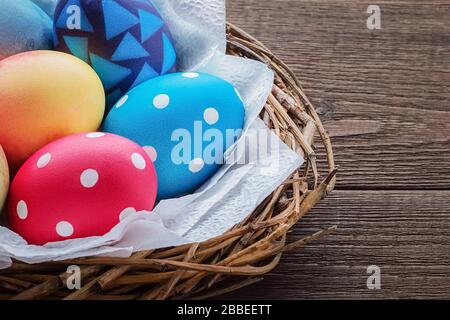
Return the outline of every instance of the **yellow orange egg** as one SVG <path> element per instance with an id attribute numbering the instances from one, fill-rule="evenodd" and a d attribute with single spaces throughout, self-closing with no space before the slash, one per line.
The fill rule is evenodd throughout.
<path id="1" fill-rule="evenodd" d="M 104 116 L 105 106 L 104 90 L 101 81 L 93 69 L 83 61 L 71 55 L 52 51 L 33 51 L 15 55 L 0 61 L 0 143 L 3 147 L 11 170 L 15 172 L 23 162 L 36 151 L 48 143 L 64 136 L 76 133 L 94 131 L 98 129 Z"/>
<path id="2" fill-rule="evenodd" d="M 8 192 L 9 184 L 9 173 L 8 166 L 5 155 L 1 146 L 0 144 L 0 214 Z"/>

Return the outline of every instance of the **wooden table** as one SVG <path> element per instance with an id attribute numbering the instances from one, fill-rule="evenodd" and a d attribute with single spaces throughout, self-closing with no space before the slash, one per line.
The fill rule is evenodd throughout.
<path id="1" fill-rule="evenodd" d="M 383 1 L 343 0 L 228 0 L 228 19 L 265 43 L 294 70 L 303 83 L 307 93 L 315 105 L 332 137 L 337 163 L 340 169 L 337 190 L 291 232 L 290 241 L 324 227 L 339 225 L 339 231 L 296 252 L 286 254 L 278 268 L 262 282 L 223 297 L 245 299 L 386 298 L 450 298 L 450 0 L 419 1 L 405 0 Z M 367 8 L 372 3 L 381 7 L 381 30 L 369 30 L 366 25 Z M 369 290 L 366 286 L 368 265 L 378 265 L 381 271 L 381 290 Z"/>

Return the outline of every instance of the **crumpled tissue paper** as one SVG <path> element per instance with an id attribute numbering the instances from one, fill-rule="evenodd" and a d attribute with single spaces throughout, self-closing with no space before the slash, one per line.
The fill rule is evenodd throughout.
<path id="1" fill-rule="evenodd" d="M 228 80 L 237 88 L 246 104 L 246 120 L 242 137 L 226 154 L 226 161 L 221 170 L 194 194 L 179 198 L 161 201 L 151 214 L 136 214 L 127 218 L 104 236 L 70 240 L 39 246 L 28 245 L 24 239 L 5 227 L 0 227 L 0 268 L 8 268 L 14 259 L 28 263 L 36 263 L 90 256 L 102 256 L 129 257 L 133 252 L 203 241 L 222 234 L 243 220 L 293 172 L 302 165 L 304 160 L 272 133 L 258 117 L 271 91 L 274 74 L 266 65 L 252 60 L 225 55 L 226 45 L 226 31 L 225 0 L 153 0 L 170 27 L 176 42 L 176 48 L 179 59 L 179 70 L 184 71 L 196 71 L 210 73 Z"/>

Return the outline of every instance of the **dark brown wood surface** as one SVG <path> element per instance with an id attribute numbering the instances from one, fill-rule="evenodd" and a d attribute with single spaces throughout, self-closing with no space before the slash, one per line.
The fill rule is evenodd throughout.
<path id="1" fill-rule="evenodd" d="M 397 0 L 392 1 L 328 0 L 307 1 L 299 0 L 228 0 L 228 19 L 255 36 L 267 45 L 294 70 L 321 116 L 332 137 L 337 164 L 340 168 L 337 190 L 292 231 L 289 238 L 294 241 L 305 235 L 333 225 L 340 226 L 335 233 L 300 250 L 286 254 L 278 268 L 260 283 L 225 296 L 234 299 L 395 298 L 450 298 L 450 0 L 436 1 L 419 1 Z M 367 30 L 367 6 L 374 3 L 381 7 L 382 30 Z M 381 290 L 368 290 L 366 284 L 370 264 L 381 267 Z"/>

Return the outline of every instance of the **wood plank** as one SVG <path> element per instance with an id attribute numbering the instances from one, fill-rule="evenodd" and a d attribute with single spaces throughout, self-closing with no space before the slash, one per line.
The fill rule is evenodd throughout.
<path id="1" fill-rule="evenodd" d="M 332 108 L 322 104 L 324 125 L 329 131 L 335 147 L 336 162 L 339 167 L 338 188 L 347 189 L 448 189 L 450 185 L 450 111 L 443 111 L 431 110 L 425 113 L 418 109 L 387 106 L 375 106 L 362 103 L 336 102 Z M 318 158 L 323 160 L 323 149 L 319 147 L 318 151 Z M 322 160 L 322 169 L 326 164 Z"/>
<path id="2" fill-rule="evenodd" d="M 297 251 L 285 254 L 279 267 L 263 281 L 253 286 L 225 296 L 222 298 L 241 299 L 305 299 L 328 298 L 336 299 L 355 298 L 450 298 L 450 233 L 450 191 L 337 191 L 313 210 L 309 216 L 295 227 L 290 235 L 290 240 L 294 241 L 321 228 L 336 224 L 340 227 L 335 233 L 322 240 L 313 243 Z M 368 290 L 366 286 L 367 276 L 366 272 L 369 265 L 378 265 L 381 269 L 381 290 Z"/>
<path id="3" fill-rule="evenodd" d="M 265 43 L 291 67 L 303 82 L 305 89 L 318 110 L 333 139 L 337 163 L 340 169 L 338 189 L 450 189 L 450 171 L 448 167 L 450 152 L 450 26 L 448 19 L 450 12 L 450 1 L 382 1 L 378 3 L 382 10 L 382 30 L 371 31 L 366 28 L 367 7 L 373 1 L 359 1 L 239 0 L 228 1 L 228 15 L 230 20 L 254 35 Z"/>

